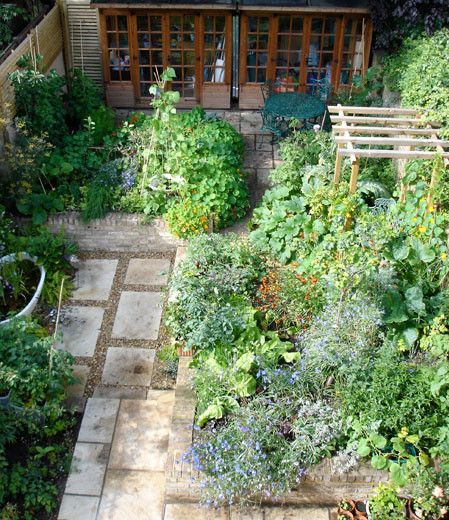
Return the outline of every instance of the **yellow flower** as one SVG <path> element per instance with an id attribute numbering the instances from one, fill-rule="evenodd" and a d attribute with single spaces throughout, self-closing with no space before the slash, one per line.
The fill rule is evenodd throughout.
<path id="1" fill-rule="evenodd" d="M 429 212 L 433 212 L 434 210 L 434 206 L 433 205 L 429 207 Z"/>
<path id="2" fill-rule="evenodd" d="M 417 219 L 418 218 L 414 217 L 413 216 L 412 221 L 416 221 Z"/>
<path id="3" fill-rule="evenodd" d="M 419 228 L 419 232 L 420 232 L 422 233 L 426 231 L 426 227 L 424 226 L 422 226 Z"/>
<path id="4" fill-rule="evenodd" d="M 424 201 L 427 199 L 424 197 L 420 199 L 420 201 Z"/>
<path id="5" fill-rule="evenodd" d="M 441 256 L 444 261 L 447 257 L 446 253 L 444 251 Z"/>
<path id="6" fill-rule="evenodd" d="M 198 234 L 199 232 L 198 228 L 197 230 L 196 228 L 195 233 Z"/>
<path id="7" fill-rule="evenodd" d="M 350 218 L 351 216 L 350 212 L 349 214 L 348 212 L 346 215 L 347 218 Z"/>
<path id="8" fill-rule="evenodd" d="M 434 222 L 434 218 L 431 218 L 429 222 L 431 223 Z"/>

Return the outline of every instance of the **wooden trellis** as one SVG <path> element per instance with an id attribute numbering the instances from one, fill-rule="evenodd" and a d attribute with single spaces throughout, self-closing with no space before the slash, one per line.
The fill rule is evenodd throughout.
<path id="1" fill-rule="evenodd" d="M 449 147 L 449 141 L 438 139 L 440 123 L 426 121 L 424 117 L 425 111 L 401 108 L 375 107 L 361 107 L 336 105 L 328 107 L 333 125 L 333 131 L 338 146 L 334 177 L 334 181 L 337 185 L 340 180 L 342 158 L 348 155 L 351 159 L 351 166 L 350 193 L 354 193 L 356 189 L 361 157 L 374 158 L 419 159 L 432 159 L 438 156 L 443 157 L 445 167 L 449 168 L 449 153 L 444 149 Z M 430 187 L 436 188 L 438 171 L 433 171 Z M 403 185 L 403 198 L 408 188 Z M 429 194 L 429 205 L 431 195 Z"/>

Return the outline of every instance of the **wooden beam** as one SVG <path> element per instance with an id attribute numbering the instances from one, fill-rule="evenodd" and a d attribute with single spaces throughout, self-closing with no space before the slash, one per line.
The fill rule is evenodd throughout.
<path id="1" fill-rule="evenodd" d="M 339 165 L 341 171 L 341 160 L 338 164 L 338 156 L 339 154 L 337 152 L 336 166 L 336 170 L 334 174 L 334 178 L 336 176 L 337 170 L 337 165 Z M 351 142 L 347 142 L 347 150 L 349 151 L 353 149 L 353 146 Z M 351 163 L 353 164 L 357 162 L 357 159 L 355 155 L 351 155 Z M 347 126 L 346 121 L 342 121 L 342 126 Z M 345 133 L 345 137 L 349 137 L 349 133 Z M 338 180 L 340 177 L 340 171 L 338 171 Z M 340 112 L 340 116 L 344 113 Z M 341 104 L 337 106 L 341 107 Z"/>
<path id="2" fill-rule="evenodd" d="M 341 122 L 346 121 L 346 123 L 384 124 L 385 125 L 391 124 L 406 125 L 425 124 L 426 121 L 418 119 L 412 118 L 404 118 L 382 117 L 339 116 L 331 115 L 331 122 Z M 429 122 L 430 125 L 440 126 L 440 123 L 434 122 Z"/>
<path id="3" fill-rule="evenodd" d="M 335 184 L 339 184 L 341 175 L 341 169 L 343 157 L 341 154 L 337 153 L 336 158 L 336 160 L 334 172 L 334 182 Z M 339 143 L 338 148 L 340 148 L 343 146 Z"/>
<path id="4" fill-rule="evenodd" d="M 440 132 L 441 131 L 437 129 L 425 128 L 420 129 L 412 128 L 381 127 L 370 126 L 340 126 L 333 126 L 332 129 L 333 133 L 337 134 L 349 132 L 349 133 L 372 134 L 384 134 L 407 135 L 422 135 L 431 136 Z"/>
<path id="5" fill-rule="evenodd" d="M 388 107 L 369 107 L 347 106 L 342 107 L 344 113 L 361 114 L 373 114 L 386 115 L 390 114 L 399 115 L 417 115 L 422 112 L 415 109 L 398 108 Z M 328 108 L 330 112 L 338 113 L 341 111 L 338 106 L 329 106 Z"/>
<path id="6" fill-rule="evenodd" d="M 336 136 L 334 140 L 338 143 L 346 143 L 371 145 L 382 146 L 415 146 L 421 147 L 425 146 L 432 147 L 449 147 L 449 141 L 442 141 L 438 139 L 401 138 L 377 137 L 368 137 L 348 136 Z"/>
<path id="7" fill-rule="evenodd" d="M 343 156 L 351 156 L 381 158 L 392 158 L 415 159 L 432 159 L 441 154 L 445 158 L 449 158 L 449 151 L 438 155 L 438 152 L 430 151 L 415 151 L 411 152 L 407 151 L 391 150 L 380 150 L 358 149 L 354 149 L 350 150 L 346 149 L 337 149 L 337 153 Z"/>

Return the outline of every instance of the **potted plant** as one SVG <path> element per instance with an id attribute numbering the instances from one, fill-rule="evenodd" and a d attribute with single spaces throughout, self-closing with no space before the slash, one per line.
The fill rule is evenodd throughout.
<path id="1" fill-rule="evenodd" d="M 444 471 L 436 471 L 433 467 L 422 467 L 418 468 L 411 476 L 407 489 L 410 494 L 410 498 L 408 504 L 409 517 L 415 520 L 441 520 L 449 518 L 449 475 Z"/>
<path id="2" fill-rule="evenodd" d="M 407 500 L 404 498 L 399 496 L 397 488 L 394 483 L 388 482 L 386 485 L 381 483 L 379 485 L 375 490 L 375 494 L 369 498 L 369 518 L 373 520 L 401 520 L 405 518 L 405 508 Z"/>
<path id="3" fill-rule="evenodd" d="M 343 515 L 343 517 L 346 513 L 350 513 L 350 516 L 347 516 L 347 518 L 354 518 L 353 512 L 355 511 L 355 505 L 354 501 L 348 498 L 345 498 L 340 501 L 338 505 L 337 514 L 339 515 Z"/>
<path id="4" fill-rule="evenodd" d="M 16 254 L 10 254 L 0 258 L 0 317 L 10 316 L 0 322 L 0 326 L 19 316 L 29 316 L 33 311 L 36 306 L 42 290 L 46 275 L 44 267 L 37 264 L 37 258 L 25 252 L 21 252 Z"/>

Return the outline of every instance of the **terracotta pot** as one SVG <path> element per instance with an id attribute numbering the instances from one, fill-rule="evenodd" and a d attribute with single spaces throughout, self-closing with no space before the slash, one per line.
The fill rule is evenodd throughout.
<path id="1" fill-rule="evenodd" d="M 367 518 L 367 510 L 366 501 L 359 500 L 355 502 L 355 508 L 354 510 L 355 518 L 359 519 L 360 518 Z"/>
<path id="2" fill-rule="evenodd" d="M 341 517 L 342 517 L 348 520 L 353 520 L 354 518 L 353 514 L 347 511 L 342 510 L 339 514 L 337 511 L 338 516 Z"/>
<path id="3" fill-rule="evenodd" d="M 443 516 L 439 516 L 431 519 L 428 517 L 425 518 L 417 515 L 415 512 L 413 505 L 413 500 L 409 499 L 407 503 L 407 507 L 408 515 L 409 518 L 415 520 L 444 520 L 449 516 L 447 515 Z"/>
<path id="4" fill-rule="evenodd" d="M 338 516 L 339 515 L 343 515 L 343 514 L 348 512 L 351 514 L 350 518 L 354 518 L 355 506 L 355 504 L 353 500 L 346 498 L 342 500 L 341 499 L 340 503 L 345 502 L 347 503 L 350 510 L 342 509 L 339 504 L 337 511 Z"/>

